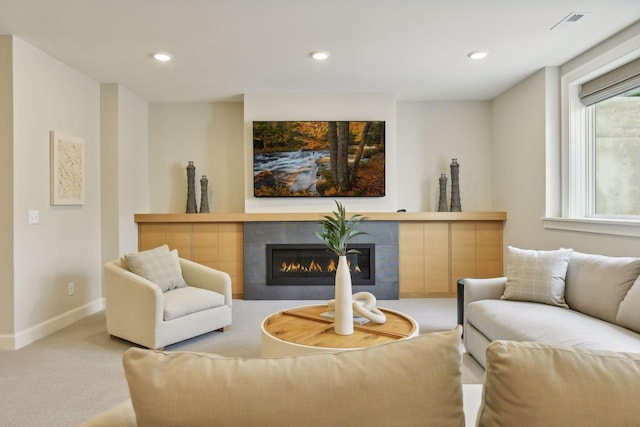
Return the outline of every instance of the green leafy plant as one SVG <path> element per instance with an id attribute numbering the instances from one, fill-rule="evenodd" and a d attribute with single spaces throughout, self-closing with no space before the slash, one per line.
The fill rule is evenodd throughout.
<path id="1" fill-rule="evenodd" d="M 369 234 L 357 229 L 358 224 L 368 219 L 360 214 L 355 214 L 348 219 L 346 217 L 346 211 L 343 205 L 339 202 L 335 201 L 338 210 L 333 212 L 333 216 L 324 216 L 321 222 L 322 232 L 316 232 L 316 234 L 326 245 L 332 252 L 339 256 L 346 256 L 347 254 L 360 253 L 355 249 L 351 249 L 347 250 L 347 244 L 350 239 L 359 235 Z"/>

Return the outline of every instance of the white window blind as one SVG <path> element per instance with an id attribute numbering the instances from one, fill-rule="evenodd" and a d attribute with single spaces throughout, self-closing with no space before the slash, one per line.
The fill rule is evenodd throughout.
<path id="1" fill-rule="evenodd" d="M 604 100 L 621 94 L 640 86 L 640 58 L 619 67 L 583 84 L 580 89 L 579 98 L 583 105 L 589 106 Z"/>

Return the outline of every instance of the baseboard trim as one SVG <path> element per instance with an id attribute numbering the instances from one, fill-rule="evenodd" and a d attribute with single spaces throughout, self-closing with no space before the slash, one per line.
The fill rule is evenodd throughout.
<path id="1" fill-rule="evenodd" d="M 68 311 L 18 333 L 14 335 L 8 334 L 0 335 L 0 350 L 16 350 L 32 343 L 61 329 L 77 321 L 101 310 L 105 307 L 104 298 L 100 298 L 82 306 Z"/>

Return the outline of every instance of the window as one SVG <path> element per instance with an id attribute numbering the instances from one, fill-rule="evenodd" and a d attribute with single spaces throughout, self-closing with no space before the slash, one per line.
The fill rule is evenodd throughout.
<path id="1" fill-rule="evenodd" d="M 572 137 L 571 145 L 583 146 L 581 150 L 585 154 L 582 160 L 586 163 L 584 167 L 576 170 L 583 170 L 584 176 L 575 175 L 574 179 L 585 182 L 577 188 L 582 188 L 586 194 L 579 199 L 585 206 L 575 206 L 575 212 L 585 217 L 603 217 L 607 218 L 624 217 L 640 217 L 640 96 L 640 59 L 636 59 L 581 84 L 578 96 L 581 105 L 572 113 L 581 125 Z"/>
<path id="2" fill-rule="evenodd" d="M 640 217 L 640 86 L 624 93 L 596 103 L 588 107 L 588 114 L 593 114 L 593 141 L 588 141 L 594 145 L 588 152 L 592 153 L 592 184 L 587 187 L 593 188 L 592 196 L 593 200 L 589 203 L 588 216 L 602 217 Z"/>
<path id="3" fill-rule="evenodd" d="M 586 62 L 577 62 L 564 68 L 561 75 L 562 125 L 559 165 L 561 173 L 557 187 L 548 187 L 548 216 L 544 222 L 545 228 L 550 228 L 640 237 L 640 37 L 635 37 L 631 45 L 614 47 L 605 53 Z M 557 200 L 562 203 L 554 208 L 553 200 Z M 554 162 L 547 164 L 553 169 Z"/>

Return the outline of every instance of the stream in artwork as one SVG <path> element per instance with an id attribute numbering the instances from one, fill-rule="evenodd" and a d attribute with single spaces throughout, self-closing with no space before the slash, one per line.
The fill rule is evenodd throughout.
<path id="1" fill-rule="evenodd" d="M 330 170 L 329 154 L 328 150 L 315 151 L 301 150 L 290 152 L 262 153 L 254 155 L 254 176 L 267 171 L 271 173 L 279 185 L 283 185 L 293 192 L 308 191 L 312 193 L 317 193 L 316 186 L 317 180 L 321 179 L 321 170 Z"/>

